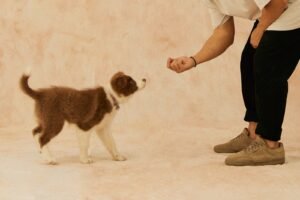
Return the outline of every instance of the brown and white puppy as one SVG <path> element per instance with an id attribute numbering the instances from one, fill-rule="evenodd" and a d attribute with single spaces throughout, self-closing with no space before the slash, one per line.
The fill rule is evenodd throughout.
<path id="1" fill-rule="evenodd" d="M 57 163 L 55 159 L 51 154 L 48 145 L 52 138 L 53 138 L 60 133 L 64 125 L 65 121 L 76 125 L 80 129 L 84 131 L 78 131 L 78 139 L 80 151 L 80 161 L 83 163 L 89 163 L 93 162 L 88 154 L 89 142 L 92 128 L 97 134 L 109 152 L 112 156 L 114 160 L 120 161 L 127 160 L 118 151 L 110 131 L 109 129 L 111 122 L 119 108 L 119 104 L 124 102 L 139 90 L 144 88 L 146 84 L 146 78 L 138 82 L 129 76 L 121 72 L 118 72 L 111 78 L 110 87 L 106 88 L 102 87 L 80 90 L 64 87 L 57 87 L 45 88 L 34 90 L 28 86 L 29 73 L 22 76 L 20 80 L 21 89 L 28 95 L 35 100 L 35 111 L 37 118 L 38 126 L 33 129 L 33 134 L 39 145 L 41 154 L 48 164 L 55 164 Z"/>

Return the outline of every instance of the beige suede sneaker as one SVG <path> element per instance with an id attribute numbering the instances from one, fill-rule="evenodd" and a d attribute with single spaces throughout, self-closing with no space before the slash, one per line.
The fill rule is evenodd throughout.
<path id="1" fill-rule="evenodd" d="M 244 149 L 250 145 L 250 143 L 254 140 L 249 137 L 249 132 L 247 128 L 245 128 L 242 133 L 233 139 L 226 143 L 217 145 L 214 147 L 214 151 L 217 153 L 235 153 L 240 151 Z"/>
<path id="2" fill-rule="evenodd" d="M 280 143 L 279 147 L 273 149 L 268 147 L 264 140 L 258 136 L 257 136 L 255 140 L 245 149 L 235 154 L 231 155 L 226 158 L 225 163 L 226 165 L 239 166 L 244 166 L 265 165 L 269 165 L 284 164 L 285 160 L 285 153 L 284 148 L 282 143 Z"/>

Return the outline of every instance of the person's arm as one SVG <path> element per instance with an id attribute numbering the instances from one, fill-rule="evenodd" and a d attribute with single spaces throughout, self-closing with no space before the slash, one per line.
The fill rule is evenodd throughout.
<path id="1" fill-rule="evenodd" d="M 251 45 L 255 48 L 257 47 L 261 39 L 264 32 L 274 21 L 280 17 L 283 12 L 284 12 L 288 5 L 288 0 L 270 0 L 270 2 L 262 9 L 262 13 L 260 19 L 259 17 L 259 22 L 257 26 L 253 32 L 251 36 L 251 40 L 250 41 Z"/>
<path id="2" fill-rule="evenodd" d="M 201 50 L 193 56 L 197 62 L 197 65 L 215 58 L 223 53 L 227 48 L 233 44 L 235 32 L 234 23 L 233 17 L 231 17 L 223 24 L 216 28 L 211 36 L 205 43 Z"/>
<path id="3" fill-rule="evenodd" d="M 234 22 L 233 17 L 230 17 L 225 23 L 219 26 L 215 29 L 213 33 L 208 39 L 200 50 L 199 52 L 198 52 L 193 56 L 196 62 L 196 64 L 199 64 L 210 60 L 215 58 L 220 55 L 232 44 L 233 44 L 235 31 L 234 26 Z M 173 59 L 174 58 L 169 58 L 167 62 L 167 67 L 179 73 L 183 72 L 192 68 L 196 65 L 193 59 L 189 57 L 184 56 Z"/>

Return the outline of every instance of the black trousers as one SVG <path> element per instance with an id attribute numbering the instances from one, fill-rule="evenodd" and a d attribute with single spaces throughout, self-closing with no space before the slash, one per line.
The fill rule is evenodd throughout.
<path id="1" fill-rule="evenodd" d="M 242 93 L 246 110 L 244 120 L 248 122 L 257 122 L 258 124 L 256 131 L 262 138 L 274 141 L 280 140 L 282 131 L 282 125 L 284 117 L 288 91 L 288 80 L 295 69 L 300 58 L 300 28 L 287 31 L 265 31 L 258 47 L 255 50 L 250 43 L 250 35 L 242 53 L 240 66 L 241 68 Z M 258 22 L 255 22 L 253 29 L 255 28 Z"/>

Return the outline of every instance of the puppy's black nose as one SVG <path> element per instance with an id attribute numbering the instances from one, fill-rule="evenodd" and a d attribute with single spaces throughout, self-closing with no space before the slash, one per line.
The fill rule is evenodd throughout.
<path id="1" fill-rule="evenodd" d="M 146 79 L 144 78 L 141 80 L 144 82 L 146 82 Z"/>

